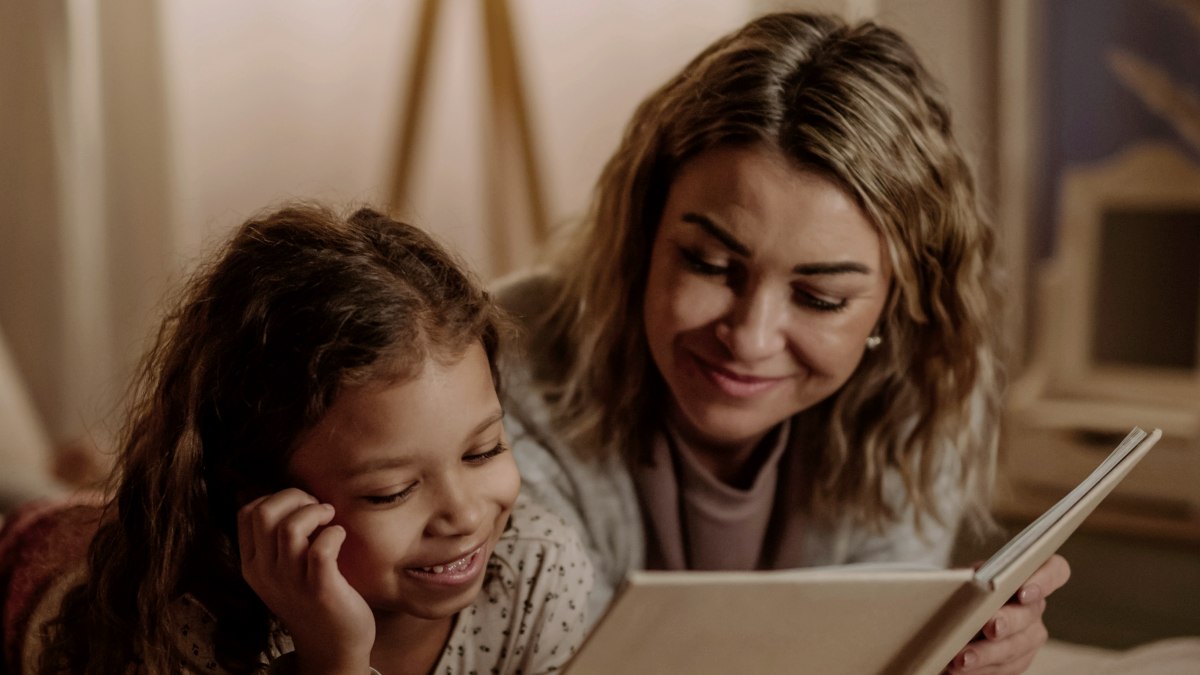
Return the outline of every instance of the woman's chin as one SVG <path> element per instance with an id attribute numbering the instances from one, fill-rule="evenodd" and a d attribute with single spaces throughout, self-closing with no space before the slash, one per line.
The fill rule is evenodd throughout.
<path id="1" fill-rule="evenodd" d="M 747 411 L 731 410 L 710 410 L 694 415 L 686 415 L 678 430 L 689 444 L 712 451 L 726 451 L 734 454 L 756 445 L 772 430 L 777 427 L 781 420 L 768 419 Z"/>

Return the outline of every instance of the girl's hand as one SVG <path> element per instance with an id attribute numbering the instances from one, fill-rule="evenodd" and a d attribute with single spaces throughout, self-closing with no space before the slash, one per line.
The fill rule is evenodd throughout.
<path id="1" fill-rule="evenodd" d="M 951 674 L 968 673 L 983 675 L 1005 675 L 1025 672 L 1049 636 L 1042 619 L 1048 596 L 1066 583 L 1070 575 L 1069 565 L 1062 556 L 1054 555 L 1029 578 L 1008 603 L 985 625 L 981 635 L 956 655 L 947 671 Z"/>
<path id="2" fill-rule="evenodd" d="M 366 602 L 341 574 L 337 565 L 337 557 L 346 536 L 345 529 L 337 525 L 326 527 L 334 518 L 334 507 L 298 489 L 291 488 L 253 500 L 238 511 L 238 529 L 242 574 L 248 583 L 292 635 L 298 669 L 302 673 L 367 673 L 375 635 L 374 615 Z"/>

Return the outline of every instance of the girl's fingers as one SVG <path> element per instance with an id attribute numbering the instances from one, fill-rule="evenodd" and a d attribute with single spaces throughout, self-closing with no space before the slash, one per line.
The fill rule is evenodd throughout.
<path id="1" fill-rule="evenodd" d="M 255 540 L 250 515 L 268 496 L 262 496 L 246 504 L 237 511 L 238 542 L 243 571 L 244 572 L 248 564 L 254 561 L 256 554 Z"/>
<path id="2" fill-rule="evenodd" d="M 279 556 L 276 529 L 281 520 L 293 511 L 303 506 L 317 503 L 316 498 L 298 489 L 289 488 L 282 491 L 271 494 L 249 503 L 243 509 L 253 542 L 254 558 L 257 563 L 272 566 L 276 565 Z"/>
<path id="3" fill-rule="evenodd" d="M 310 538 L 320 526 L 328 524 L 334 518 L 334 508 L 328 504 L 319 503 L 302 505 L 284 516 L 275 528 L 277 557 L 277 562 L 288 567 L 302 561 L 302 557 L 310 546 Z"/>
<path id="4" fill-rule="evenodd" d="M 312 540 L 308 550 L 307 581 L 312 587 L 319 588 L 326 585 L 341 574 L 337 566 L 337 560 L 341 547 L 346 539 L 346 530 L 338 524 L 324 529 Z"/>

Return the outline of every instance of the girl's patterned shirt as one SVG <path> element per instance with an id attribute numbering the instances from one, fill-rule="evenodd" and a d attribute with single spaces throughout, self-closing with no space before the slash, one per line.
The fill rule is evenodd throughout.
<path id="1" fill-rule="evenodd" d="M 530 675 L 559 672 L 581 644 L 588 624 L 586 613 L 594 575 L 592 566 L 575 532 L 559 517 L 523 497 L 518 499 L 507 527 L 488 562 L 487 577 L 479 597 L 457 615 L 454 627 L 433 673 L 437 675 Z M 213 618 L 198 602 L 184 598 L 177 604 L 180 630 L 178 646 L 196 673 L 225 673 L 213 656 Z M 292 644 L 285 632 L 272 636 L 271 671 L 286 671 Z"/>

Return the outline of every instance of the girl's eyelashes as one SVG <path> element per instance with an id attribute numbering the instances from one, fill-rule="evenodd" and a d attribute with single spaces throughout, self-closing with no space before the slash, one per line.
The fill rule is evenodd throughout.
<path id="1" fill-rule="evenodd" d="M 367 495 L 362 497 L 363 500 L 372 505 L 385 505 L 394 504 L 402 501 L 412 494 L 418 484 L 413 483 L 398 492 L 387 495 Z"/>
<path id="2" fill-rule="evenodd" d="M 412 495 L 420 481 L 411 484 L 399 491 L 389 495 L 364 495 L 360 498 L 367 503 L 374 506 L 385 506 L 402 502 Z M 488 450 L 463 456 L 463 461 L 469 464 L 483 464 L 509 450 L 502 440 Z"/>
<path id="3" fill-rule="evenodd" d="M 507 451 L 508 447 L 501 441 L 490 449 L 480 453 L 467 455 L 463 457 L 464 461 L 473 464 L 478 464 L 483 463 Z"/>
<path id="4" fill-rule="evenodd" d="M 725 274 L 730 270 L 727 266 L 715 264 L 706 260 L 704 255 L 698 249 L 694 249 L 687 247 L 680 247 L 679 251 L 683 259 L 685 264 L 691 271 L 704 276 L 717 276 Z"/>

